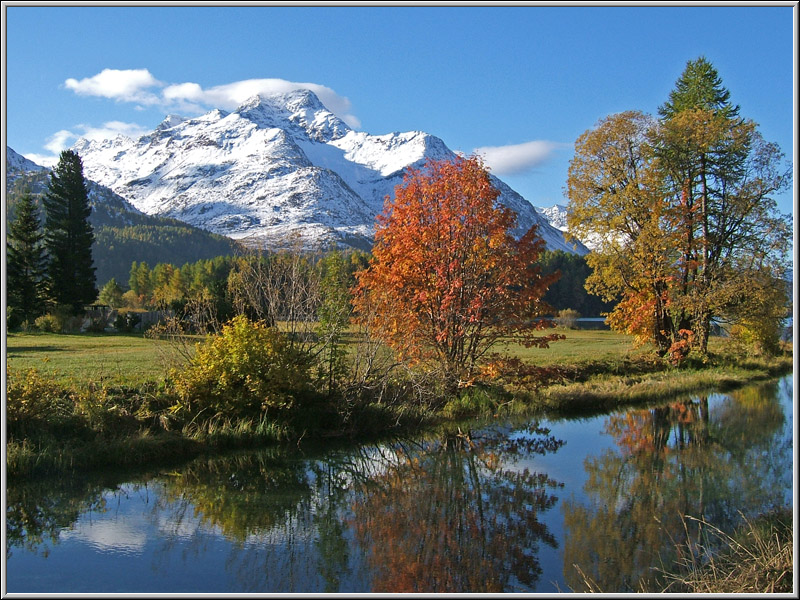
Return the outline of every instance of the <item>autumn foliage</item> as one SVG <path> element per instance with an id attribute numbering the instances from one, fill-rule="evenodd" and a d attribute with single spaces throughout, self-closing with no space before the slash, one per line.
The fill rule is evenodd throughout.
<path id="1" fill-rule="evenodd" d="M 368 268 L 359 273 L 355 304 L 361 318 L 372 315 L 369 325 L 373 332 L 396 351 L 400 359 L 412 363 L 426 362 L 440 367 L 448 384 L 455 385 L 473 378 L 475 367 L 498 338 L 511 336 L 528 345 L 543 345 L 559 336 L 538 336 L 534 333 L 551 324 L 540 319 L 547 309 L 541 298 L 554 277 L 541 275 L 537 261 L 545 246 L 534 227 L 518 240 L 511 233 L 516 223 L 516 213 L 496 202 L 499 195 L 480 159 L 458 157 L 452 160 L 429 160 L 421 169 L 410 169 L 378 220 L 373 258 Z"/>
<path id="2" fill-rule="evenodd" d="M 586 259 L 593 272 L 585 283 L 588 290 L 616 304 L 608 319 L 611 328 L 635 335 L 638 342 L 652 342 L 660 355 L 679 365 L 693 350 L 706 355 L 713 322 L 740 325 L 752 324 L 764 334 L 753 340 L 762 351 L 777 349 L 781 319 L 789 313 L 785 282 L 791 238 L 789 218 L 778 211 L 774 195 L 785 191 L 791 180 L 790 169 L 778 147 L 763 140 L 754 122 L 740 118 L 713 66 L 703 58 L 689 62 L 668 102 L 659 109 L 660 120 L 634 110 L 608 116 L 577 139 L 567 181 L 569 234 L 594 243 L 593 251 Z"/>

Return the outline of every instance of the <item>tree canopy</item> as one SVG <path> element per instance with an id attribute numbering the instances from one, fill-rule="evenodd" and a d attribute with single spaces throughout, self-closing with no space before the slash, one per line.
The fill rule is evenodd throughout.
<path id="1" fill-rule="evenodd" d="M 600 248 L 586 259 L 594 270 L 586 286 L 609 300 L 616 294 L 622 298 L 610 317 L 611 326 L 655 343 L 661 354 L 671 353 L 678 361 L 694 348 L 705 354 L 712 320 L 739 321 L 749 314 L 755 297 L 771 306 L 759 314 L 778 314 L 788 299 L 774 292 L 785 273 L 791 234 L 787 216 L 779 214 L 773 195 L 787 188 L 791 173 L 779 148 L 763 139 L 752 121 L 740 118 L 716 72 L 705 59 L 691 60 L 657 119 L 634 110 L 606 117 L 577 140 L 575 155 L 570 165 L 567 188 L 571 200 L 567 223 L 573 235 L 600 239 Z"/>
<path id="2" fill-rule="evenodd" d="M 453 160 L 428 160 L 421 169 L 410 169 L 378 220 L 373 257 L 368 268 L 358 274 L 357 312 L 362 320 L 373 317 L 369 325 L 377 335 L 411 363 L 427 361 L 440 367 L 445 381 L 451 386 L 472 378 L 473 370 L 495 341 L 504 336 L 516 336 L 524 343 L 546 345 L 551 336 L 536 337 L 533 333 L 545 326 L 539 318 L 549 310 L 541 299 L 548 285 L 556 276 L 542 276 L 537 261 L 545 246 L 534 227 L 518 240 L 511 235 L 517 215 L 496 201 L 499 195 L 480 159 L 459 157 Z"/>

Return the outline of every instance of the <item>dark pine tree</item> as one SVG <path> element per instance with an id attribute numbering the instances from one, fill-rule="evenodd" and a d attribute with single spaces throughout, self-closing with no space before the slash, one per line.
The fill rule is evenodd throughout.
<path id="1" fill-rule="evenodd" d="M 74 151 L 66 150 L 61 153 L 58 164 L 51 175 L 48 189 L 44 197 L 45 219 L 45 244 L 48 256 L 48 272 L 51 295 L 56 303 L 70 308 L 74 314 L 79 314 L 85 304 L 94 302 L 97 297 L 96 280 L 91 247 L 94 239 L 93 229 L 88 219 L 91 213 L 81 159 Z"/>
<path id="2" fill-rule="evenodd" d="M 45 279 L 46 265 L 45 253 L 37 206 L 30 192 L 26 191 L 16 205 L 15 218 L 9 225 L 7 240 L 7 303 L 11 310 L 12 320 L 14 324 L 33 320 L 44 312 L 46 295 Z"/>

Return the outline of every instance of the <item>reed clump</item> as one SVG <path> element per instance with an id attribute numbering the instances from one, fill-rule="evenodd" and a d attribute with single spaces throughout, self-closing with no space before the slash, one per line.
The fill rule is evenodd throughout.
<path id="1" fill-rule="evenodd" d="M 667 585 L 660 591 L 674 593 L 736 593 L 740 594 L 763 593 L 793 593 L 793 537 L 791 508 L 784 508 L 770 512 L 752 520 L 744 519 L 744 524 L 732 534 L 726 533 L 705 522 L 700 521 L 709 533 L 703 543 L 682 545 L 682 558 L 675 567 L 665 574 Z"/>

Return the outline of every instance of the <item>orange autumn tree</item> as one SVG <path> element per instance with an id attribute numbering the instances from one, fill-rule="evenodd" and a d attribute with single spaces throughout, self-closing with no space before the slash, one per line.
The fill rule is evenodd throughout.
<path id="1" fill-rule="evenodd" d="M 451 160 L 429 160 L 419 169 L 409 169 L 402 184 L 396 187 L 394 201 L 387 199 L 384 213 L 378 217 L 373 256 L 368 268 L 359 273 L 355 301 L 358 313 L 374 334 L 397 352 L 400 359 L 412 364 L 422 363 L 439 369 L 450 392 L 474 377 L 476 368 L 492 346 L 502 337 L 513 338 L 528 346 L 544 346 L 559 335 L 534 335 L 550 323 L 540 318 L 549 311 L 541 299 L 555 276 L 542 276 L 537 262 L 545 246 L 534 226 L 518 240 L 512 234 L 516 221 L 516 213 L 497 202 L 499 191 L 492 185 L 488 171 L 478 157 L 457 157 Z"/>

